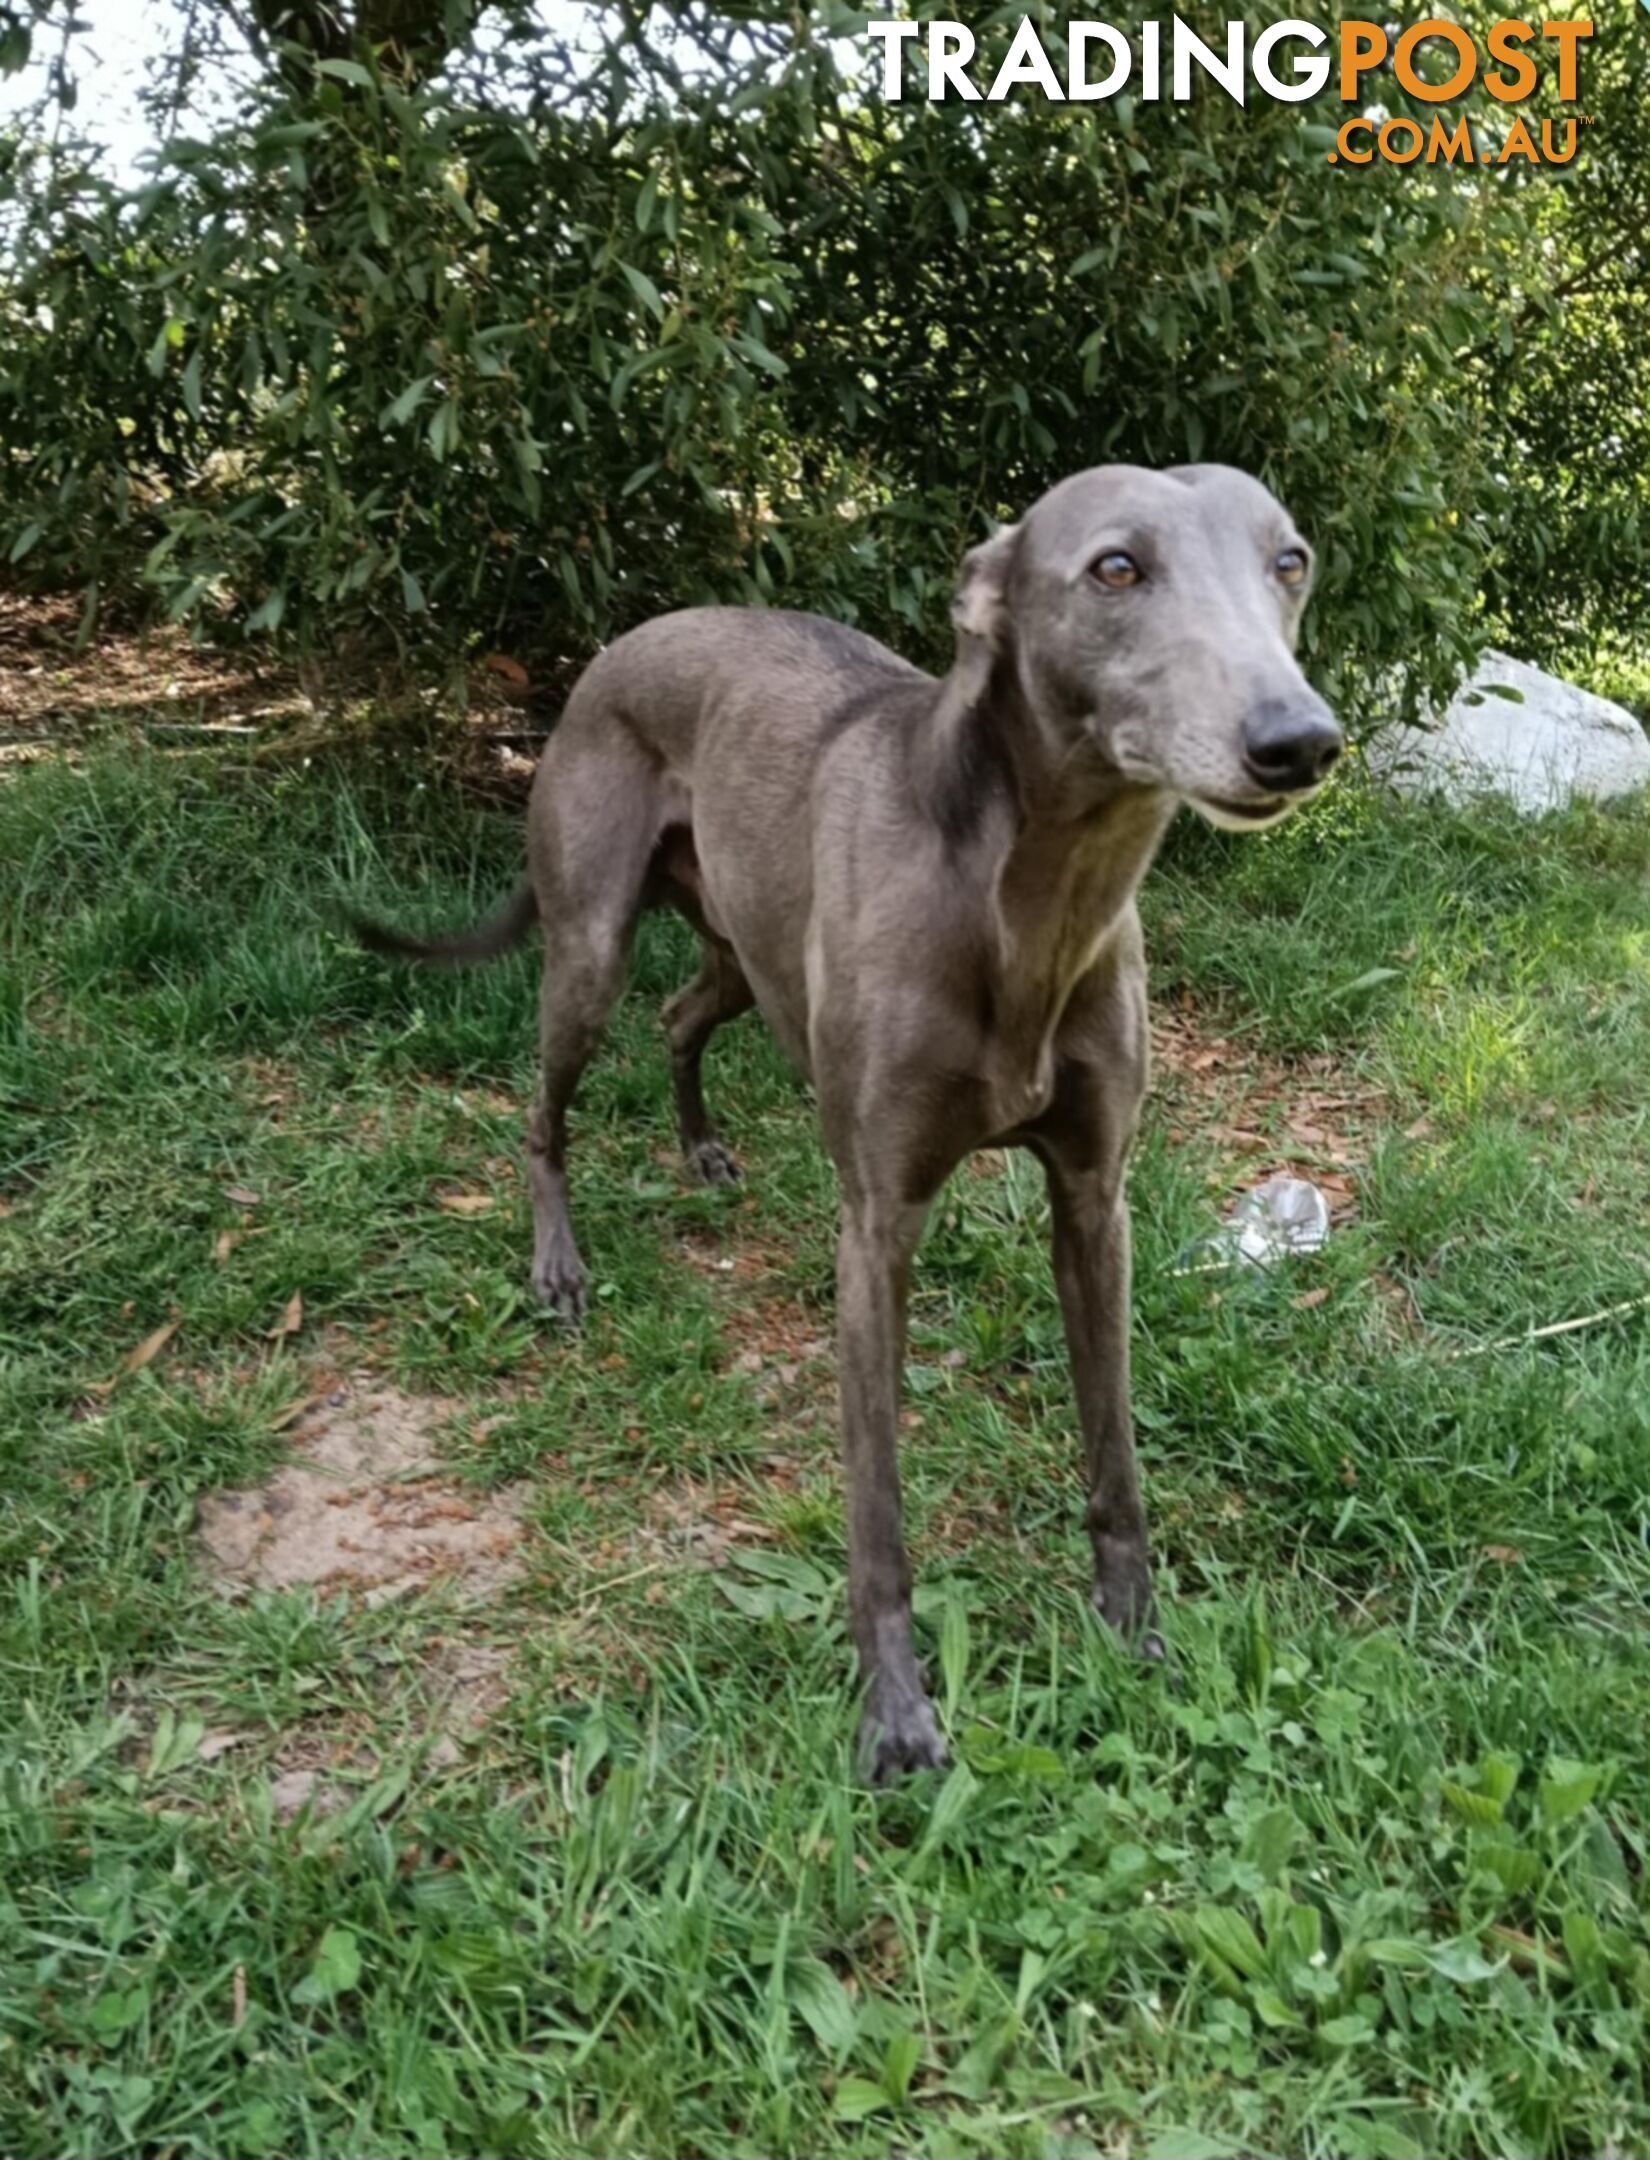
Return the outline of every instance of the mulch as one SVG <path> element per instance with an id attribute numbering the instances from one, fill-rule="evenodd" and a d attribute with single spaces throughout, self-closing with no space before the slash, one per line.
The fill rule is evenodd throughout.
<path id="1" fill-rule="evenodd" d="M 197 647 L 182 629 L 161 626 L 147 631 L 101 630 L 82 653 L 75 650 L 82 606 L 77 596 L 36 597 L 0 592 L 0 736 L 24 745 L 71 738 L 91 727 L 125 719 L 226 732 L 309 711 L 310 705 L 294 671 L 256 656 Z"/>

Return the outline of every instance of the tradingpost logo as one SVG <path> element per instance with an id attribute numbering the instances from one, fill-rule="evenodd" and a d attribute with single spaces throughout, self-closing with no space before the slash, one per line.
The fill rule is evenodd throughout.
<path id="1" fill-rule="evenodd" d="M 1115 23 L 1070 20 L 1059 68 L 1034 19 L 1022 16 L 1003 58 L 987 79 L 976 73 L 977 39 L 968 25 L 957 21 L 870 20 L 866 35 L 880 51 L 883 97 L 998 102 L 1022 88 L 1055 103 L 1093 103 L 1125 95 L 1138 101 L 1186 103 L 1204 83 L 1244 106 L 1252 93 L 1283 103 L 1304 103 L 1331 91 L 1342 105 L 1360 108 L 1338 124 L 1329 163 L 1566 164 L 1576 155 L 1582 116 L 1543 117 L 1538 125 L 1513 109 L 1506 131 L 1493 141 L 1475 134 L 1466 114 L 1423 120 L 1387 113 L 1379 97 L 1385 74 L 1422 106 L 1444 106 L 1481 91 L 1502 108 L 1517 108 L 1547 77 L 1561 106 L 1576 107 L 1581 94 L 1582 52 L 1595 30 L 1591 19 L 1500 19 L 1480 42 L 1458 22 L 1432 15 L 1406 26 L 1350 17 L 1331 28 L 1293 17 L 1273 21 L 1252 38 L 1246 22 L 1226 22 L 1223 46 L 1209 43 L 1178 16 L 1141 23 L 1137 41 Z"/>

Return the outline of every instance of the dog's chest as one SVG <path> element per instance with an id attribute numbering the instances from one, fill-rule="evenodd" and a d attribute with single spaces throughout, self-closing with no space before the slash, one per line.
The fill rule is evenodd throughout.
<path id="1" fill-rule="evenodd" d="M 1024 1125 L 1043 1115 L 1054 1099 L 1062 1053 L 1062 1038 L 1075 1002 L 1082 1003 L 1112 950 L 1128 913 L 1134 882 L 1112 852 L 1096 848 L 1075 853 L 1061 864 L 1036 864 L 1005 872 L 995 895 L 995 934 L 980 993 L 981 1061 L 999 1131 Z"/>
<path id="2" fill-rule="evenodd" d="M 1055 1060 L 1051 1044 L 1045 1044 L 1031 1066 L 994 1073 L 987 1082 L 992 1137 L 1007 1133 L 1035 1120 L 1047 1110 L 1053 1098 L 1055 1083 Z"/>
<path id="3" fill-rule="evenodd" d="M 1074 998 L 1104 957 L 1114 925 L 1098 930 L 1086 925 L 1083 931 L 1032 957 L 1021 953 L 997 974 L 988 1012 L 982 1010 L 980 1067 L 988 1094 L 995 1132 L 1006 1132 L 1034 1121 L 1047 1111 L 1054 1098 L 1062 1055 L 1062 1037 Z"/>
<path id="4" fill-rule="evenodd" d="M 1037 1118 L 1048 1108 L 1055 1090 L 1059 1060 L 1059 1029 L 1070 994 L 1068 985 L 1042 985 L 1010 977 L 998 981 L 982 1015 L 976 1068 L 983 1085 L 994 1132 L 1007 1131 Z"/>

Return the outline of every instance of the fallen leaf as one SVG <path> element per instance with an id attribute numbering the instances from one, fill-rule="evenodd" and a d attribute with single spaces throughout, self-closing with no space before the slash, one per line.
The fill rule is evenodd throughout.
<path id="1" fill-rule="evenodd" d="M 495 650 L 484 657 L 484 665 L 503 681 L 518 690 L 524 691 L 529 687 L 530 679 L 528 672 L 518 660 Z"/>
<path id="2" fill-rule="evenodd" d="M 244 1186 L 234 1185 L 224 1188 L 224 1196 L 235 1205 L 243 1207 L 253 1207 L 261 1204 L 261 1196 L 256 1192 Z"/>
<path id="3" fill-rule="evenodd" d="M 1216 1124 L 1207 1128 L 1209 1137 L 1223 1145 L 1244 1152 L 1262 1151 L 1269 1145 L 1265 1136 L 1249 1129 Z"/>
<path id="4" fill-rule="evenodd" d="M 295 1334 L 302 1328 L 304 1314 L 302 1293 L 295 1291 L 287 1304 L 279 1321 L 266 1333 L 271 1340 Z"/>
<path id="5" fill-rule="evenodd" d="M 1549 1947 L 1526 1933 L 1507 1925 L 1495 1924 L 1487 1932 L 1497 1941 L 1505 1944 L 1513 1961 L 1533 1965 L 1543 1966 L 1559 1975 L 1565 1975 L 1568 1969 L 1562 1958 Z"/>
<path id="6" fill-rule="evenodd" d="M 1512 1565 L 1522 1563 L 1523 1556 L 1520 1550 L 1510 1546 L 1490 1543 L 1482 1548 L 1483 1556 L 1502 1565 Z"/>
<path id="7" fill-rule="evenodd" d="M 233 1975 L 232 1994 L 232 2024 L 236 2030 L 244 2023 L 247 2009 L 247 1988 L 245 1964 L 237 1964 Z"/>
<path id="8" fill-rule="evenodd" d="M 1322 1285 L 1295 1297 L 1292 1301 L 1295 1309 L 1306 1310 L 1314 1308 L 1326 1301 L 1330 1294 L 1330 1286 Z"/>
<path id="9" fill-rule="evenodd" d="M 213 1251 L 213 1260 L 221 1265 L 244 1234 L 238 1231 L 226 1230 L 220 1233 L 214 1244 Z"/>
<path id="10" fill-rule="evenodd" d="M 89 1392 L 106 1397 L 112 1391 L 119 1379 L 139 1370 L 151 1363 L 176 1333 L 182 1322 L 174 1320 L 155 1330 L 122 1359 L 113 1377 L 107 1381 L 93 1384 Z"/>
<path id="11" fill-rule="evenodd" d="M 196 1750 L 197 1760 L 208 1763 L 251 1737 L 248 1732 L 230 1729 L 216 1729 L 204 1734 Z"/>
<path id="12" fill-rule="evenodd" d="M 313 1410 L 321 1406 L 327 1399 L 325 1391 L 307 1395 L 291 1404 L 271 1421 L 271 1430 L 277 1432 L 285 1430 L 299 1423 Z"/>
<path id="13" fill-rule="evenodd" d="M 465 1216 L 475 1216 L 489 1211 L 494 1205 L 494 1198 L 491 1194 L 471 1193 L 441 1194 L 440 1205 L 446 1211 Z"/>

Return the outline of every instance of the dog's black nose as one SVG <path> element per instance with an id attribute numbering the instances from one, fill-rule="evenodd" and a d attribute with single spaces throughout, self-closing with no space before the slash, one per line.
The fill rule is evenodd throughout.
<path id="1" fill-rule="evenodd" d="M 1251 777 L 1261 786 L 1277 792 L 1295 792 L 1315 785 L 1325 779 L 1344 747 L 1344 735 L 1335 720 L 1322 703 L 1269 700 L 1256 707 L 1245 722 L 1243 733 L 1244 761 Z"/>

